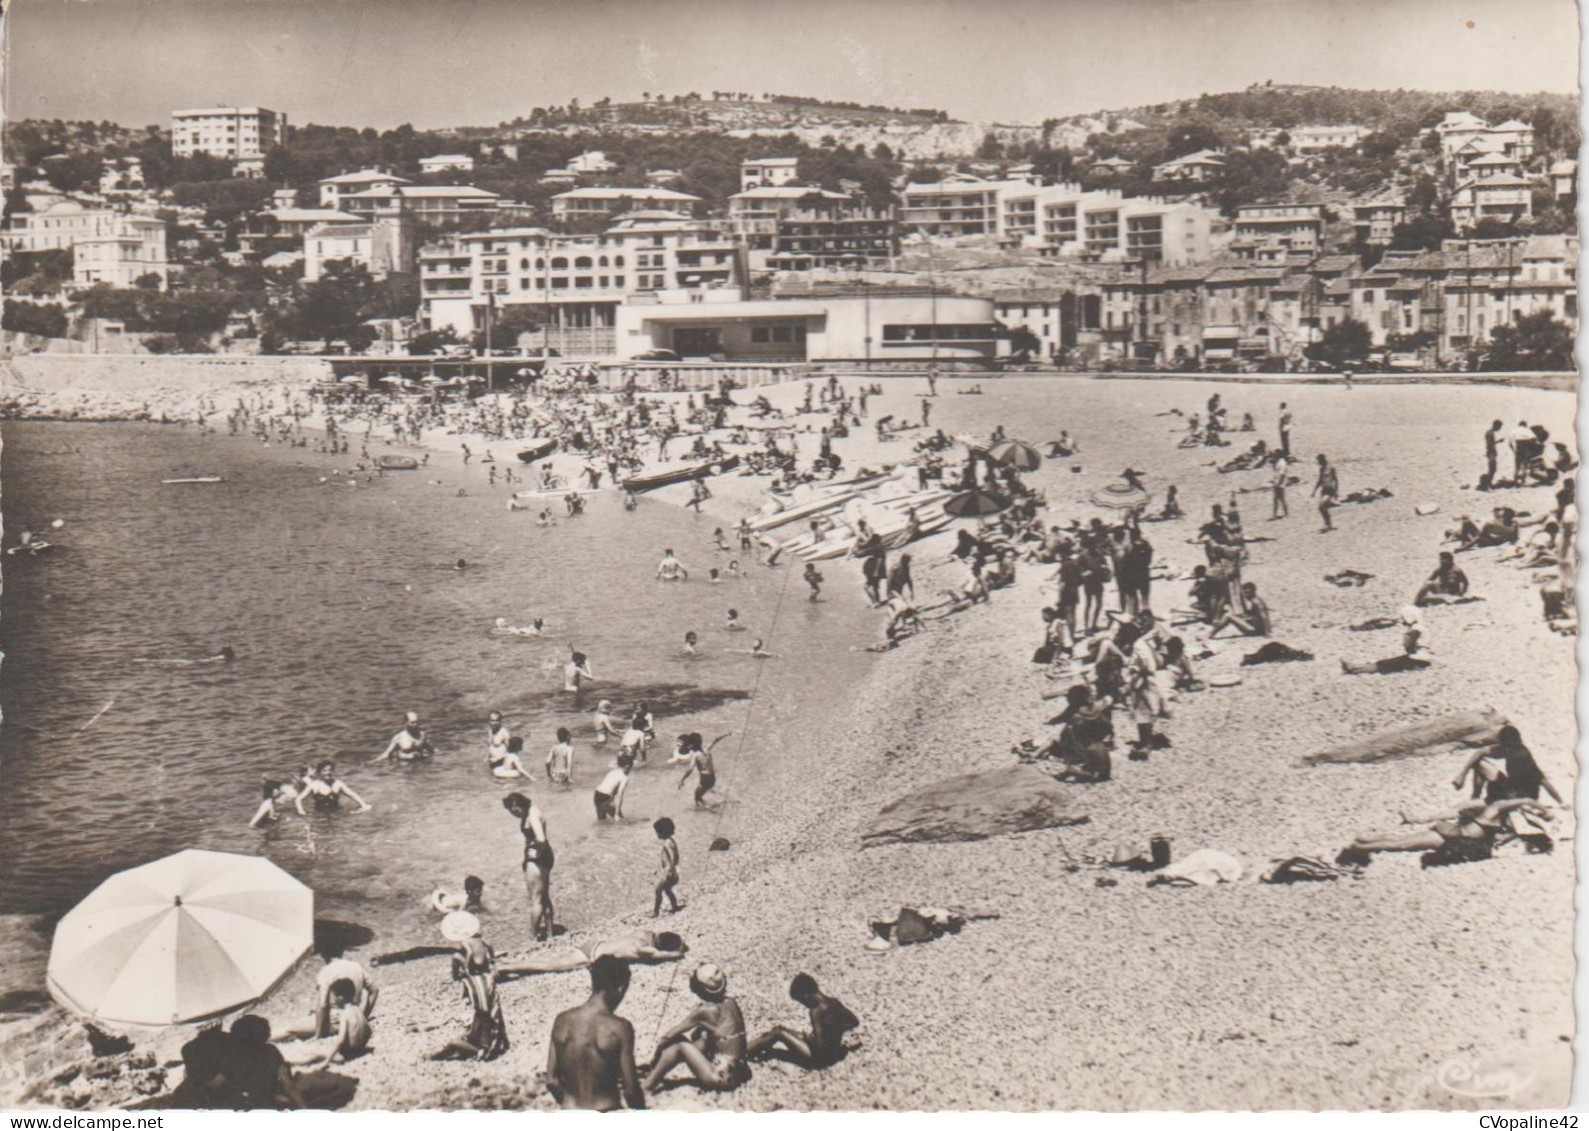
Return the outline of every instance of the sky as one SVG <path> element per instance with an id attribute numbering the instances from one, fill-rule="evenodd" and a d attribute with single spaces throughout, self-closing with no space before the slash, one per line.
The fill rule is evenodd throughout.
<path id="1" fill-rule="evenodd" d="M 1374 88 L 1576 91 L 1579 37 L 1574 0 L 12 0 L 5 14 L 4 90 L 7 116 L 110 120 L 131 126 L 167 122 L 170 109 L 225 105 L 263 106 L 286 113 L 290 122 L 387 127 L 488 126 L 524 115 L 534 106 L 712 90 L 798 94 L 821 98 L 942 109 L 963 120 L 1025 122 L 1232 90 L 1265 81 Z"/>

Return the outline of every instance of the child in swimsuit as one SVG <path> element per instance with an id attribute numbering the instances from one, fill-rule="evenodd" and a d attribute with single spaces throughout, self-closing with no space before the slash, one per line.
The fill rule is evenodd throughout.
<path id="1" fill-rule="evenodd" d="M 559 727 L 556 733 L 557 742 L 550 750 L 545 763 L 549 780 L 561 784 L 568 784 L 571 779 L 574 753 L 571 741 L 571 732 L 565 727 Z"/>
<path id="2" fill-rule="evenodd" d="M 671 912 L 676 912 L 682 908 L 673 891 L 679 880 L 678 867 L 680 855 L 678 847 L 674 839 L 675 827 L 671 819 L 664 817 L 654 822 L 653 827 L 661 845 L 659 877 L 655 888 L 653 918 L 659 916 L 664 895 L 669 903 Z"/>

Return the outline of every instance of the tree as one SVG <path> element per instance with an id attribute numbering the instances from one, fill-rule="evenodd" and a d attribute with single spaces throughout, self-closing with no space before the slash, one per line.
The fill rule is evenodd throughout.
<path id="1" fill-rule="evenodd" d="M 1365 360 L 1372 346 L 1371 329 L 1364 323 L 1350 317 L 1324 329 L 1319 341 L 1306 347 L 1305 352 L 1309 359 L 1326 362 L 1338 368 Z"/>
<path id="2" fill-rule="evenodd" d="M 1570 327 L 1556 319 L 1550 310 L 1544 309 L 1495 328 L 1481 361 L 1481 368 L 1488 371 L 1569 370 L 1574 368 L 1574 333 Z"/>
<path id="3" fill-rule="evenodd" d="M 4 301 L 0 324 L 5 330 L 51 338 L 65 338 L 69 321 L 65 312 L 60 306 L 21 301 L 9 298 Z"/>
<path id="4" fill-rule="evenodd" d="M 491 349 L 509 349 L 516 348 L 521 335 L 525 333 L 537 333 L 541 328 L 540 320 L 531 307 L 521 304 L 496 307 L 492 322 Z M 476 351 L 486 350 L 486 336 L 483 329 L 474 334 L 470 344 Z"/>
<path id="5" fill-rule="evenodd" d="M 1391 247 L 1396 250 L 1437 250 L 1444 239 L 1451 238 L 1454 233 L 1449 220 L 1439 215 L 1420 215 L 1396 226 L 1393 231 Z"/>
<path id="6" fill-rule="evenodd" d="M 446 347 L 458 344 L 457 334 L 450 326 L 437 330 L 426 331 L 412 337 L 407 345 L 409 354 L 415 356 L 426 356 L 435 354 Z"/>

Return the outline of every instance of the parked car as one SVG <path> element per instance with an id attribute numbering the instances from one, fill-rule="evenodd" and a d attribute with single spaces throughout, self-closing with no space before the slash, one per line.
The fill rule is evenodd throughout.
<path id="1" fill-rule="evenodd" d="M 680 355 L 674 351 L 666 349 L 654 348 L 635 355 L 633 361 L 652 362 L 677 362 L 681 360 Z"/>

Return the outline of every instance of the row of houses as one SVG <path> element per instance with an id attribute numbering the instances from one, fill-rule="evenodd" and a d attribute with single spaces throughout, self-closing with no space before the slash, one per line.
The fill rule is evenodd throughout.
<path id="1" fill-rule="evenodd" d="M 1535 236 L 1512 239 L 1447 240 L 1438 251 L 1388 253 L 1370 268 L 1351 255 L 1320 255 L 1309 260 L 1267 263 L 1242 260 L 1124 272 L 1098 286 L 1096 295 L 1054 289 L 1014 290 L 994 295 L 997 316 L 1004 325 L 1030 330 L 1050 357 L 1077 351 L 1097 361 L 1136 361 L 1169 366 L 1243 361 L 1261 365 L 1298 364 L 1329 328 L 1350 319 L 1366 324 L 1374 347 L 1417 357 L 1429 365 L 1452 365 L 1490 340 L 1496 328 L 1542 310 L 1574 328 L 1578 320 L 1576 274 L 1579 243 L 1575 236 Z"/>

